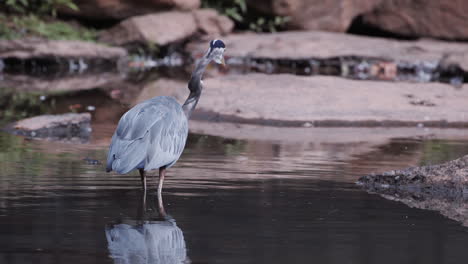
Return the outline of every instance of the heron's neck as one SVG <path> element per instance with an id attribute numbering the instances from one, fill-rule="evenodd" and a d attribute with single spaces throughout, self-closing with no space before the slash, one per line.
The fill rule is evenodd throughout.
<path id="1" fill-rule="evenodd" d="M 205 55 L 196 65 L 191 77 L 190 82 L 189 80 L 188 86 L 190 93 L 188 97 L 182 107 L 183 110 L 187 118 L 188 119 L 196 106 L 201 95 L 202 89 L 202 83 L 201 79 L 204 72 L 206 68 L 210 61 Z"/>

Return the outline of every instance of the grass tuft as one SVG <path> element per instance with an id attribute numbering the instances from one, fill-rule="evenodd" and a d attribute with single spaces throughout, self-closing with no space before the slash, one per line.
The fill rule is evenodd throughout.
<path id="1" fill-rule="evenodd" d="M 28 37 L 38 37 L 53 40 L 73 40 L 96 41 L 97 37 L 97 32 L 94 30 L 85 28 L 81 26 L 56 20 L 53 18 L 40 18 L 36 15 L 16 16 L 11 15 L 11 16 L 0 14 L 0 39 L 14 39 Z"/>

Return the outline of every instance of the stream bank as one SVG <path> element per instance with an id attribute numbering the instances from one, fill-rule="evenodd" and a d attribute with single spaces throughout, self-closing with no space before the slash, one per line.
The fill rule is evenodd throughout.
<path id="1" fill-rule="evenodd" d="M 380 194 L 388 199 L 402 202 L 411 207 L 440 211 L 444 215 L 450 218 L 461 222 L 463 225 L 468 226 L 468 155 L 439 165 L 434 165 L 418 167 L 414 167 L 401 170 L 394 170 L 380 174 L 373 174 L 361 177 L 357 183 L 367 190 L 374 193 Z"/>

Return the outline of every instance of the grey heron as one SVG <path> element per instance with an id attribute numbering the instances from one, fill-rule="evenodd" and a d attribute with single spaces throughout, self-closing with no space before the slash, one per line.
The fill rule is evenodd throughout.
<path id="1" fill-rule="evenodd" d="M 167 169 L 174 165 L 182 153 L 185 146 L 188 133 L 188 120 L 199 100 L 202 90 L 202 76 L 208 64 L 213 61 L 219 64 L 224 64 L 224 56 L 225 44 L 220 40 L 212 40 L 206 53 L 196 64 L 191 76 L 188 86 L 190 93 L 184 104 L 180 105 L 175 98 L 168 96 L 160 96 L 141 102 L 129 110 L 121 117 L 111 142 L 108 153 L 106 171 L 109 172 L 113 170 L 120 174 L 125 174 L 135 169 L 139 170 L 143 189 L 146 191 L 146 172 L 152 170 L 159 169 L 158 197 L 160 197 L 165 176 Z"/>

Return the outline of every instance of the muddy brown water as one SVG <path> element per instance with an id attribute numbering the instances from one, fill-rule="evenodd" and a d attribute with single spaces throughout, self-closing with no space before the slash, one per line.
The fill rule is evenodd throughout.
<path id="1" fill-rule="evenodd" d="M 104 165 L 92 161 L 105 161 L 106 147 L 114 125 L 97 126 L 93 132 L 94 138 L 89 144 L 80 145 L 32 140 L 0 132 L 0 263 L 287 263 L 467 263 L 468 228 L 435 212 L 417 209 L 367 193 L 353 184 L 359 176 L 392 168 L 442 162 L 467 153 L 468 141 L 405 138 L 393 139 L 386 143 L 367 147 L 365 152 L 359 151 L 357 144 L 328 143 L 319 148 L 312 142 L 292 142 L 255 139 L 245 140 L 195 134 L 190 134 L 186 149 L 178 163 L 169 171 L 163 195 L 166 218 L 157 211 L 154 178 L 150 181 L 151 190 L 147 193 L 145 206 L 137 174 L 121 175 L 104 173 Z"/>

